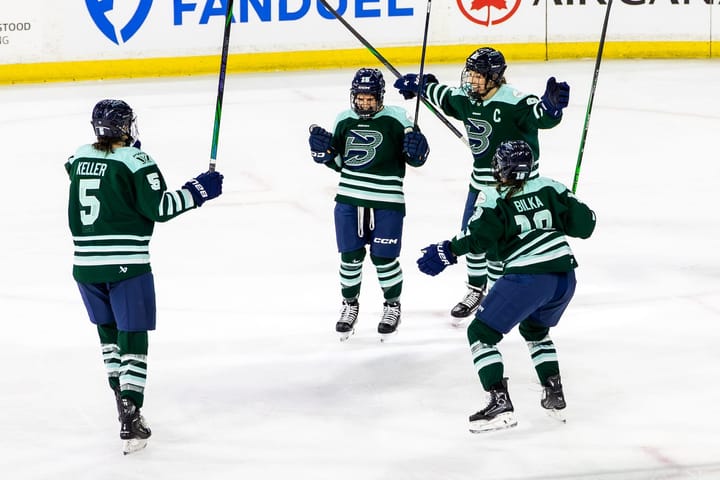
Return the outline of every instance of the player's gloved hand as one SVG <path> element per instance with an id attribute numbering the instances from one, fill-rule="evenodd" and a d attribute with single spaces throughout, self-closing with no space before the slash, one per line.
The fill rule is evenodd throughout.
<path id="1" fill-rule="evenodd" d="M 332 134 L 321 127 L 314 124 L 310 126 L 309 143 L 313 160 L 318 163 L 325 163 L 335 158 L 336 153 L 332 146 Z"/>
<path id="2" fill-rule="evenodd" d="M 420 129 L 415 130 L 408 128 L 404 136 L 403 145 L 403 152 L 408 156 L 408 164 L 415 167 L 423 166 L 429 154 L 429 146 L 426 137 L 418 130 Z"/>
<path id="3" fill-rule="evenodd" d="M 564 108 L 568 106 L 570 87 L 566 82 L 557 82 L 555 77 L 550 77 L 547 81 L 546 89 L 541 98 L 541 105 L 551 118 L 556 118 L 560 117 Z"/>
<path id="4" fill-rule="evenodd" d="M 394 86 L 405 99 L 412 99 L 417 95 L 419 88 L 419 74 L 411 73 L 398 78 L 394 83 Z M 433 74 L 429 73 L 423 75 L 423 92 L 425 86 L 430 83 L 438 83 L 438 79 Z"/>
<path id="5" fill-rule="evenodd" d="M 183 185 L 183 188 L 187 189 L 191 194 L 197 206 L 200 207 L 206 201 L 218 197 L 222 192 L 222 187 L 224 176 L 216 171 L 209 171 L 200 174 L 196 177 L 190 180 Z"/>
<path id="6" fill-rule="evenodd" d="M 423 254 L 417 261 L 418 267 L 421 272 L 431 276 L 434 276 L 442 272 L 446 267 L 457 263 L 457 257 L 452 253 L 449 239 L 439 243 L 430 245 L 421 250 Z"/>
<path id="7" fill-rule="evenodd" d="M 141 141 L 139 139 L 135 139 L 131 146 L 135 148 L 140 149 L 141 147 Z"/>

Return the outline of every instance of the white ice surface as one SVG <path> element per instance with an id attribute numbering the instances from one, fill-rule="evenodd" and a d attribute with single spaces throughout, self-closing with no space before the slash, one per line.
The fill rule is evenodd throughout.
<path id="1" fill-rule="evenodd" d="M 468 434 L 467 416 L 483 406 L 485 397 L 472 365 L 464 329 L 450 327 L 448 311 L 464 293 L 464 263 L 435 278 L 420 275 L 414 263 L 422 246 L 453 236 L 459 225 L 472 160 L 464 145 L 423 106 L 418 117 L 433 150 L 426 167 L 408 172 L 406 183 L 408 210 L 401 261 L 404 268 L 403 323 L 392 343 L 380 344 L 376 331 L 383 301 L 372 265 L 366 260 L 358 332 L 342 345 L 333 331 L 340 304 L 332 213 L 337 174 L 313 163 L 307 148 L 307 128 L 312 122 L 330 128 L 337 112 L 347 107 L 352 70 L 234 75 L 227 77 L 217 167 L 226 177 L 223 197 L 157 228 L 151 246 L 158 302 L 158 328 L 151 336 L 145 415 L 154 429 L 149 448 L 127 458 L 121 455 L 114 401 L 106 382 L 97 339 L 71 276 L 72 242 L 66 225 L 67 179 L 62 164 L 78 145 L 92 140 L 89 116 L 95 101 L 109 97 L 126 99 L 138 113 L 144 149 L 157 160 L 170 186 L 176 187 L 207 168 L 216 100 L 217 77 L 115 81 L 0 87 L 0 144 L 2 148 L 0 283 L 0 479 L 361 479 L 649 479 L 720 478 L 720 221 L 717 186 L 720 179 L 718 91 L 720 76 L 718 61 L 605 61 L 600 72 L 577 192 L 598 213 L 598 226 L 592 239 L 571 241 L 580 264 L 576 297 L 553 335 L 558 349 L 568 405 L 566 426 L 553 423 L 539 407 L 540 390 L 525 345 L 515 330 L 500 343 L 519 423 L 513 430 L 477 435 Z M 541 94 L 550 75 L 571 84 L 571 102 L 561 126 L 541 133 L 541 173 L 572 185 L 595 60 L 510 64 L 507 77 L 522 90 Z M 461 65 L 426 67 L 446 83 L 457 83 Z M 415 101 L 404 102 L 389 84 L 385 103 L 402 104 L 413 114 Z"/>

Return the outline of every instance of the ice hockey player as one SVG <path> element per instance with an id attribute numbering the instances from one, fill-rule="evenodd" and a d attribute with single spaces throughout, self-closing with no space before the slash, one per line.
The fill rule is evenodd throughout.
<path id="1" fill-rule="evenodd" d="M 479 432 L 511 427 L 517 424 L 504 373 L 502 357 L 497 345 L 516 325 L 527 343 L 537 376 L 543 388 L 541 406 L 553 416 L 561 418 L 560 411 L 566 407 L 555 346 L 549 335 L 550 328 L 556 326 L 574 294 L 576 283 L 574 270 L 578 265 L 566 237 L 589 238 L 596 224 L 594 212 L 562 184 L 547 177 L 531 177 L 534 167 L 534 157 L 530 145 L 521 139 L 500 143 L 492 160 L 492 173 L 497 182 L 496 186 L 483 185 L 479 187 L 477 208 L 466 229 L 454 238 L 427 246 L 417 264 L 422 273 L 435 276 L 469 252 L 494 251 L 504 265 L 504 272 L 482 302 L 467 330 L 474 365 L 484 390 L 489 393 L 489 403 L 485 408 L 470 416 L 470 432 Z"/>
<path id="2" fill-rule="evenodd" d="M 186 183 L 179 190 L 168 190 L 164 179 L 155 161 L 140 149 L 134 111 L 122 100 L 106 99 L 98 102 L 92 111 L 91 122 L 96 138 L 94 143 L 79 147 L 65 165 L 70 181 L 68 209 L 68 221 L 74 244 L 73 274 L 91 322 L 97 327 L 108 381 L 115 397 L 124 454 L 131 453 L 145 447 L 151 431 L 140 412 L 144 402 L 144 392 L 147 373 L 148 332 L 156 328 L 156 306 L 153 276 L 150 263 L 149 246 L 155 222 L 165 222 L 222 194 L 223 175 L 215 171 L 202 173 Z"/>
<path id="3" fill-rule="evenodd" d="M 491 164 L 493 155 L 500 143 L 510 140 L 521 139 L 528 143 L 536 160 L 531 179 L 538 175 L 539 144 L 538 129 L 550 129 L 560 123 L 563 110 L 569 103 L 569 86 L 564 82 L 557 82 L 554 77 L 548 79 L 545 92 L 540 100 L 536 95 L 523 93 L 507 83 L 505 76 L 507 65 L 502 52 L 489 47 L 482 47 L 474 51 L 467 59 L 461 74 L 461 87 L 455 88 L 440 84 L 433 74 L 424 75 L 424 91 L 428 100 L 446 114 L 462 121 L 465 126 L 473 160 L 468 191 L 460 228 L 464 230 L 473 212 L 478 193 L 482 187 L 493 183 Z M 502 271 L 502 266 L 491 254 L 470 252 L 466 255 L 467 279 L 467 290 L 465 296 L 450 310 L 455 324 L 460 324 L 477 309 L 485 293 Z M 406 74 L 393 84 L 405 98 L 412 98 L 418 93 L 418 74 Z"/>
<path id="4" fill-rule="evenodd" d="M 375 267 L 384 298 L 383 312 L 377 330 L 383 340 L 396 332 L 401 320 L 400 298 L 403 284 L 402 270 L 398 259 L 401 250 L 405 205 L 403 184 L 407 165 L 421 167 L 430 153 L 425 136 L 417 129 L 402 107 L 384 105 L 385 82 L 382 73 L 378 69 L 362 68 L 353 76 L 350 92 L 350 109 L 342 112 L 337 116 L 332 133 L 316 125 L 310 127 L 309 144 L 314 161 L 340 173 L 339 184 L 335 198 L 334 218 L 337 247 L 340 254 L 340 276 L 342 308 L 336 329 L 341 341 L 347 340 L 354 332 L 358 316 L 363 264 L 368 244 L 372 263 Z"/>

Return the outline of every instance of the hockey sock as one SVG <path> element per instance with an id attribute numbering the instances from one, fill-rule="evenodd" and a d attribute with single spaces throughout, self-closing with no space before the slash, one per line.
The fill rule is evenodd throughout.
<path id="1" fill-rule="evenodd" d="M 468 279 L 468 284 L 477 288 L 483 288 L 487 282 L 488 266 L 485 254 L 475 254 L 469 253 L 465 255 Z"/>
<path id="2" fill-rule="evenodd" d="M 384 258 L 371 255 L 372 262 L 375 266 L 379 282 L 383 292 L 386 301 L 397 301 L 400 297 L 402 291 L 403 281 L 403 275 L 398 259 Z"/>
<path id="3" fill-rule="evenodd" d="M 144 399 L 144 390 L 146 381 L 147 373 L 148 332 L 130 332 L 118 331 L 118 344 L 120 348 L 120 356 L 119 377 L 121 393 L 121 398 L 130 398 L 138 408 L 142 407 Z"/>
<path id="4" fill-rule="evenodd" d="M 546 385 L 547 378 L 551 376 L 559 374 L 559 364 L 555 345 L 548 334 L 549 328 L 538 325 L 528 321 L 523 321 L 519 326 L 519 330 L 526 342 L 539 380 L 542 385 Z"/>
<path id="5" fill-rule="evenodd" d="M 487 290 L 489 291 L 492 287 L 495 282 L 502 276 L 504 267 L 503 263 L 499 261 L 495 260 L 488 260 L 487 265 L 487 271 L 488 279 Z"/>
<path id="6" fill-rule="evenodd" d="M 99 335 L 104 365 L 106 370 L 110 387 L 114 390 L 119 390 L 119 372 L 120 360 L 119 347 L 117 343 L 118 330 L 114 324 L 107 324 L 105 325 L 97 325 L 97 330 Z"/>
<path id="7" fill-rule="evenodd" d="M 359 297 L 362 280 L 362 269 L 363 261 L 367 251 L 363 248 L 349 252 L 345 252 L 341 253 L 341 262 L 339 272 L 341 287 L 341 293 L 344 299 L 351 299 Z"/>
<path id="8" fill-rule="evenodd" d="M 501 352 L 497 349 L 496 344 L 503 338 L 502 334 L 484 324 L 479 318 L 475 318 L 468 327 L 467 334 L 470 345 L 473 362 L 483 387 L 486 391 L 490 390 L 492 386 L 503 380 L 504 368 Z"/>

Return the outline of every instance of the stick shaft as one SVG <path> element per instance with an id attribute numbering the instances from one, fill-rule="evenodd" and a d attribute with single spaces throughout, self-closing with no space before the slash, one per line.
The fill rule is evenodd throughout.
<path id="1" fill-rule="evenodd" d="M 588 103 L 581 138 L 572 187 L 572 192 L 575 193 L 577 188 L 587 135 L 597 82 L 601 63 L 610 11 L 612 4 L 612 0 L 608 0 L 598 50 Z"/>
<path id="2" fill-rule="evenodd" d="M 216 102 L 213 132 L 209 166 L 209 171 L 214 171 L 216 163 L 220 124 L 222 113 L 223 98 L 229 46 L 230 33 L 232 22 L 232 16 L 233 0 L 228 0 L 223 37 L 223 41 L 219 74 L 218 87 Z"/>
<path id="3" fill-rule="evenodd" d="M 328 4 L 327 0 L 319 0 L 326 10 L 332 14 L 337 19 L 388 69 L 397 78 L 403 77 L 401 73 L 355 29 L 331 6 Z M 454 135 L 463 141 L 467 145 L 468 143 L 461 132 L 441 113 L 424 97 L 420 101 L 433 113 L 452 131 Z"/>
<path id="4" fill-rule="evenodd" d="M 418 123 L 419 109 L 420 101 L 422 97 L 422 93 L 424 90 L 424 68 L 428 34 L 431 6 L 431 0 L 427 0 L 427 7 L 422 46 L 419 74 L 419 81 L 418 90 L 420 93 L 417 97 L 414 119 L 414 126 L 417 127 Z"/>

